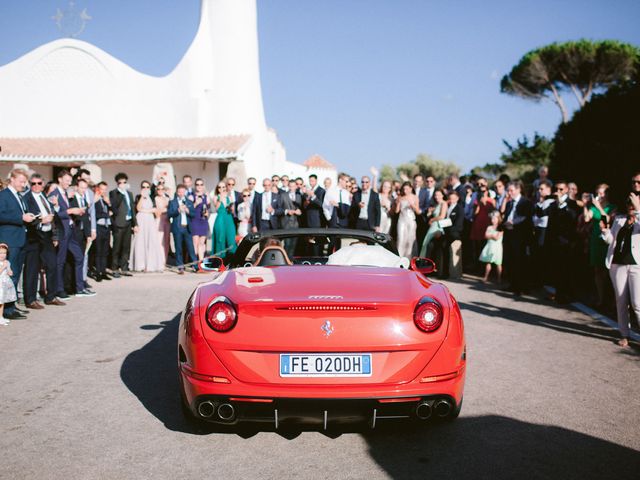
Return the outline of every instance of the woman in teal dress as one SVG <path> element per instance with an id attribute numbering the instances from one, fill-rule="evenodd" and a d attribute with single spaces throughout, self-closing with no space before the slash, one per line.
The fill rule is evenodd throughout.
<path id="1" fill-rule="evenodd" d="M 496 265 L 497 279 L 497 283 L 501 284 L 503 251 L 503 232 L 498 229 L 501 221 L 501 217 L 499 211 L 493 210 L 488 216 L 490 223 L 485 232 L 485 237 L 487 241 L 480 254 L 479 261 L 485 263 L 485 274 L 483 278 L 484 283 L 488 283 L 492 265 Z"/>
<path id="2" fill-rule="evenodd" d="M 420 251 L 420 257 L 426 257 L 431 255 L 430 244 L 434 238 L 439 238 L 444 233 L 444 229 L 440 226 L 439 221 L 445 219 L 447 212 L 447 204 L 445 199 L 444 192 L 440 189 L 435 189 L 433 195 L 433 206 L 428 209 L 428 221 L 429 227 L 422 244 Z"/>
<path id="3" fill-rule="evenodd" d="M 212 241 L 213 254 L 224 257 L 235 252 L 236 246 L 235 238 L 236 230 L 232 212 L 235 205 L 231 200 L 227 191 L 225 182 L 221 181 L 216 188 L 216 194 L 213 198 L 213 209 L 217 213 L 213 228 Z"/>
<path id="4" fill-rule="evenodd" d="M 585 211 L 584 213 L 585 221 L 591 221 L 592 226 L 589 241 L 589 260 L 590 266 L 594 268 L 594 278 L 596 287 L 597 299 L 597 306 L 603 306 L 608 282 L 608 276 L 605 262 L 608 246 L 601 236 L 600 222 L 605 219 L 608 223 L 615 211 L 616 207 L 609 203 L 608 196 L 609 185 L 605 184 L 601 184 L 596 187 L 595 196 L 592 198 L 591 205 L 585 205 Z"/>

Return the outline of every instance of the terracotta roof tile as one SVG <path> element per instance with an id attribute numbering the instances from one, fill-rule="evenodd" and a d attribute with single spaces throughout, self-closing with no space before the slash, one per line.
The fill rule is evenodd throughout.
<path id="1" fill-rule="evenodd" d="M 0 160 L 9 160 L 16 159 L 49 161 L 64 160 L 72 160 L 143 159 L 150 157 L 167 157 L 186 156 L 210 158 L 236 155 L 248 143 L 250 135 L 234 135 L 236 136 L 180 138 L 140 137 L 69 137 L 41 138 L 0 138 Z"/>
<path id="2" fill-rule="evenodd" d="M 314 168 L 327 169 L 332 170 L 336 167 L 318 154 L 314 154 L 305 161 L 303 165 L 309 168 Z"/>

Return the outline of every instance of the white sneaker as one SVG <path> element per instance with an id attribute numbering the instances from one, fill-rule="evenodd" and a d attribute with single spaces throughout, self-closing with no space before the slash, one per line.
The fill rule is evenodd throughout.
<path id="1" fill-rule="evenodd" d="M 11 323 L 10 320 L 4 318 L 0 318 L 0 325 L 6 326 L 10 324 Z"/>

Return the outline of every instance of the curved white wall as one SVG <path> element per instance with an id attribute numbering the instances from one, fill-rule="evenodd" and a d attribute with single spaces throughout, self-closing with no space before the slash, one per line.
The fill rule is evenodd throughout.
<path id="1" fill-rule="evenodd" d="M 201 131 L 221 135 L 237 133 L 253 133 L 266 129 L 260 83 L 257 26 L 257 16 L 255 0 L 204 0 L 202 4 L 201 21 L 198 32 L 191 46 L 177 68 L 168 76 L 181 84 L 189 83 L 191 93 L 199 102 Z"/>
<path id="2" fill-rule="evenodd" d="M 62 39 L 45 44 L 11 63 L 0 67 L 0 137 L 203 137 L 233 134 L 250 134 L 256 138 L 244 159 L 249 176 L 276 169 L 285 156 L 284 149 L 275 136 L 266 126 L 260 84 L 256 0 L 202 0 L 201 22 L 192 44 L 174 71 L 164 77 L 154 77 L 140 73 L 102 50 L 88 43 L 73 39 Z"/>

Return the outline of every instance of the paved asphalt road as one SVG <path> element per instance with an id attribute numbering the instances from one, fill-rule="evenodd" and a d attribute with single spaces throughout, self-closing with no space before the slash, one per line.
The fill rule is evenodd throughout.
<path id="1" fill-rule="evenodd" d="M 372 431 L 360 428 L 326 434 L 310 431 L 215 433 L 206 429 L 195 429 L 183 420 L 178 401 L 174 355 L 179 312 L 193 287 L 203 276 L 166 273 L 125 278 L 97 285 L 98 297 L 72 299 L 67 307 L 50 307 L 0 330 L 0 477 L 4 479 L 38 478 L 57 479 L 204 478 L 522 478 L 593 478 L 640 479 L 640 351 L 619 349 L 613 342 L 616 333 L 576 311 L 558 308 L 532 297 L 514 301 L 508 294 L 492 291 L 472 281 L 449 284 L 464 310 L 469 358 L 464 408 L 454 424 L 414 427 L 395 424 Z"/>

